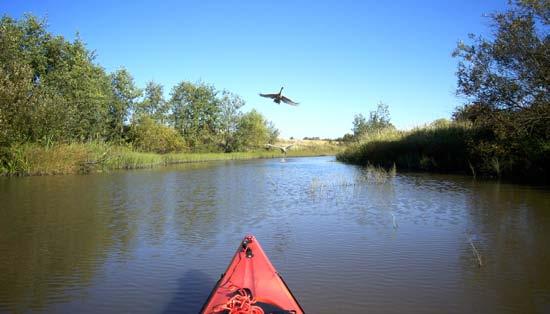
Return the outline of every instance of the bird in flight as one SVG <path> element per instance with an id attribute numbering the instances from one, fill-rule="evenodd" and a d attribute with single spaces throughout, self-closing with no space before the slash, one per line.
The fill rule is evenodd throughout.
<path id="1" fill-rule="evenodd" d="M 260 93 L 259 95 L 263 97 L 269 98 L 273 99 L 274 102 L 278 104 L 280 104 L 281 101 L 285 103 L 293 106 L 297 106 L 299 104 L 298 103 L 293 101 L 287 97 L 282 95 L 282 92 L 283 88 L 282 86 L 278 94 L 264 94 Z"/>
<path id="2" fill-rule="evenodd" d="M 270 144 L 266 144 L 267 147 L 273 148 L 277 148 L 281 150 L 281 152 L 285 154 L 285 157 L 288 151 L 293 145 L 293 144 L 286 146 L 279 146 Z"/>

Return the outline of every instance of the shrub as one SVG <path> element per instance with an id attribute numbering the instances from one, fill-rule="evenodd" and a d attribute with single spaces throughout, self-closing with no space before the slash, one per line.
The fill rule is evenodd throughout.
<path id="1" fill-rule="evenodd" d="M 184 140 L 178 132 L 174 128 L 160 124 L 147 115 L 143 115 L 131 124 L 129 132 L 129 139 L 135 148 L 141 151 L 161 153 L 161 154 L 181 151 L 186 148 Z"/>

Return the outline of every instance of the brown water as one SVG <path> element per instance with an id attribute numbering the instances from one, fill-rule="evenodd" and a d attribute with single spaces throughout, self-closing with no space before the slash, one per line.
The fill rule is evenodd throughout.
<path id="1" fill-rule="evenodd" d="M 277 159 L 252 161 L 193 164 L 153 170 L 120 172 L 101 175 L 15 178 L 0 178 L 0 312 L 145 313 L 196 313 L 230 260 L 244 233 L 255 234 L 307 313 L 550 313 L 550 189 L 491 182 L 475 181 L 468 177 L 418 174 L 401 174 L 385 183 L 371 182 L 360 168 L 339 163 L 330 157 L 289 159 L 284 163 Z M 483 266 L 479 266 L 471 248 L 470 239 L 480 253 Z"/>

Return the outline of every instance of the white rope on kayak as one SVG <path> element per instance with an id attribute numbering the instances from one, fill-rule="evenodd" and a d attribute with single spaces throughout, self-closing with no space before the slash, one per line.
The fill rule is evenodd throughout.
<path id="1" fill-rule="evenodd" d="M 236 294 L 228 300 L 226 304 L 222 304 L 215 307 L 215 311 L 218 312 L 229 311 L 229 314 L 265 314 L 262 308 L 255 305 L 256 299 L 252 297 L 252 295 L 242 288 L 238 289 Z"/>

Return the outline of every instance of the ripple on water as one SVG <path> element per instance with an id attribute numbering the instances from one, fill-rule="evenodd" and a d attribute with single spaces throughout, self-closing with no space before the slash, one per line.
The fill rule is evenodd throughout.
<path id="1" fill-rule="evenodd" d="M 101 175 L 10 179 L 1 178 L 0 239 L 0 311 L 93 312 L 171 313 L 180 312 L 196 313 L 230 260 L 244 233 L 254 233 L 308 313 L 382 313 L 545 312 L 549 305 L 550 276 L 546 269 L 550 259 L 548 250 L 550 194 L 547 190 L 492 182 L 478 182 L 459 176 L 400 174 L 382 183 L 364 180 L 361 168 L 333 162 L 333 158 L 291 158 L 283 164 L 278 159 L 181 165 L 160 169 L 112 173 Z M 468 238 L 473 238 L 484 261 L 484 267 L 477 266 Z"/>

